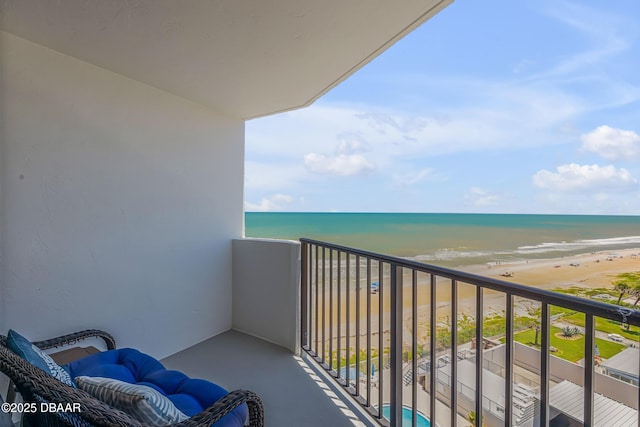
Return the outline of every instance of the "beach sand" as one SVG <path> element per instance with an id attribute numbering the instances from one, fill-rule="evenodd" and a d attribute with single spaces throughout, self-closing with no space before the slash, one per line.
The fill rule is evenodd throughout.
<path id="1" fill-rule="evenodd" d="M 559 258 L 522 261 L 507 263 L 466 266 L 456 268 L 461 271 L 543 289 L 552 290 L 562 288 L 578 287 L 585 288 L 612 288 L 615 275 L 626 272 L 640 271 L 640 249 L 625 249 L 612 251 L 590 253 Z M 428 275 L 418 275 L 418 337 L 420 341 L 427 339 L 430 314 Z M 475 318 L 475 287 L 461 282 L 458 287 L 458 316 L 465 314 Z M 437 318 L 442 322 L 451 316 L 450 280 L 439 280 L 437 287 Z M 505 298 L 503 294 L 485 290 L 483 303 L 485 315 L 504 312 L 505 307 Z M 404 275 L 403 316 L 406 332 L 410 335 L 412 297 L 411 286 L 411 276 Z M 341 319 L 337 319 L 337 306 L 333 310 L 335 332 L 340 328 L 342 337 L 346 331 L 347 309 L 346 292 L 343 288 L 340 307 Z M 349 317 L 352 325 L 349 335 L 355 338 L 356 302 L 356 284 L 352 283 L 349 299 Z M 379 319 L 379 294 L 371 294 L 372 331 L 377 335 Z M 360 316 L 363 329 L 366 322 L 366 304 L 368 287 L 363 280 L 360 292 Z M 386 290 L 383 294 L 383 321 L 385 334 L 389 327 L 390 297 Z M 327 291 L 326 317 L 328 322 L 329 312 Z M 389 278 L 384 276 L 384 284 L 388 283 Z M 336 291 L 333 298 L 337 298 Z M 361 337 L 365 333 L 361 330 Z"/>
<path id="2" fill-rule="evenodd" d="M 560 258 L 531 260 L 508 263 L 470 266 L 459 268 L 463 271 L 518 284 L 530 286 L 540 289 L 552 290 L 578 287 L 586 289 L 603 288 L 611 289 L 618 274 L 627 272 L 640 271 L 640 249 L 626 249 L 621 250 L 574 255 Z M 460 307 L 469 309 L 474 305 L 474 299 L 471 294 L 466 298 L 461 295 Z M 490 307 L 505 298 L 487 294 L 485 298 L 485 307 Z"/>
<path id="3" fill-rule="evenodd" d="M 616 275 L 620 273 L 635 271 L 640 271 L 640 249 L 625 249 L 613 251 L 591 253 L 552 259 L 521 261 L 514 263 L 506 263 L 478 266 L 462 267 L 461 270 L 472 273 L 544 289 L 568 288 L 572 286 L 577 286 L 587 288 L 610 288 Z M 507 273 L 512 273 L 513 277 L 503 277 Z"/>
<path id="4" fill-rule="evenodd" d="M 590 288 L 612 288 L 616 275 L 626 272 L 640 271 L 640 249 L 615 250 L 615 256 L 610 252 L 602 252 L 583 254 L 552 259 L 543 259 L 486 265 L 478 265 L 459 267 L 458 270 L 505 281 L 547 290 L 563 289 L 573 287 Z M 475 313 L 476 286 L 458 283 L 458 302 L 459 312 Z M 437 286 L 437 307 L 444 308 L 450 305 L 451 296 L 449 280 L 440 279 Z M 504 305 L 504 294 L 486 290 L 484 297 L 485 312 L 492 310 L 492 306 L 498 304 Z M 428 276 L 418 276 L 419 290 L 418 300 L 420 305 L 428 304 Z M 405 275 L 404 307 L 410 307 L 412 302 L 410 285 L 412 277 Z"/>

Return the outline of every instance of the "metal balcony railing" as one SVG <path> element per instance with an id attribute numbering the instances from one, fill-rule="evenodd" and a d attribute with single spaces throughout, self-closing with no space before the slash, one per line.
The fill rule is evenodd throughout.
<path id="1" fill-rule="evenodd" d="M 420 417 L 428 417 L 432 424 L 467 425 L 469 420 L 476 425 L 535 425 L 548 426 L 552 415 L 550 408 L 550 388 L 562 378 L 564 372 L 551 372 L 555 362 L 550 343 L 552 323 L 551 314 L 563 310 L 582 314 L 584 340 L 582 370 L 574 364 L 570 367 L 580 373 L 582 412 L 576 421 L 586 426 L 594 426 L 594 396 L 600 396 L 593 386 L 598 354 L 595 322 L 597 318 L 635 327 L 640 326 L 640 311 L 412 261 L 303 238 L 301 274 L 301 343 L 304 350 L 318 362 L 382 425 L 403 426 L 403 417 L 420 426 Z M 514 336 L 520 328 L 531 328 L 540 344 L 532 369 L 521 368 L 515 353 L 525 346 L 516 346 Z M 496 361 L 485 348 L 495 344 L 500 361 Z M 503 301 L 503 310 L 496 310 L 495 301 Z M 635 403 L 640 400 L 635 386 Z"/>

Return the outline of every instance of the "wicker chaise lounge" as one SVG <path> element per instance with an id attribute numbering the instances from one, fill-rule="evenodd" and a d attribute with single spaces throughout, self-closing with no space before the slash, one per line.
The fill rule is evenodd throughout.
<path id="1" fill-rule="evenodd" d="M 106 404 L 80 389 L 65 384 L 16 354 L 7 347 L 7 337 L 0 334 L 0 369 L 13 383 L 24 402 L 36 404 L 31 407 L 40 408 L 42 403 L 51 403 L 65 407 L 72 405 L 80 409 L 69 412 L 53 412 L 37 410 L 32 413 L 23 414 L 23 426 L 128 426 L 142 427 L 146 425 L 124 412 Z M 264 426 L 263 409 L 260 398 L 254 392 L 243 390 L 237 390 L 229 393 L 199 413 L 181 422 L 170 425 L 176 427 L 209 427 L 243 404 L 247 404 L 249 416 L 249 426 L 254 427 Z M 35 342 L 32 344 L 43 350 L 74 344 L 86 338 L 99 337 L 104 341 L 108 350 L 114 350 L 116 347 L 114 338 L 106 332 L 98 330 L 87 330 L 48 340 Z M 10 392 L 7 400 L 11 401 L 12 397 Z"/>

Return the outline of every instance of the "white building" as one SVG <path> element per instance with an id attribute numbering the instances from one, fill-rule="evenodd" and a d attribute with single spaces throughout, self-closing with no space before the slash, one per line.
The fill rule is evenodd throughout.
<path id="1" fill-rule="evenodd" d="M 443 8 L 452 0 L 369 1 L 363 2 L 288 0 L 235 1 L 106 0 L 87 3 L 80 0 L 25 0 L 0 2 L 0 229 L 1 253 L 0 329 L 16 328 L 38 339 L 92 326 L 107 329 L 119 337 L 121 345 L 134 346 L 161 358 L 235 327 L 262 336 L 261 327 L 270 316 L 252 319 L 233 268 L 240 260 L 234 256 L 232 241 L 243 237 L 244 120 L 308 105 Z M 292 348 L 292 330 L 283 344 Z M 281 337 L 264 337 L 278 343 Z M 272 307 L 279 316 L 283 307 Z"/>
<path id="2" fill-rule="evenodd" d="M 639 375 L 640 367 L 640 350 L 636 347 L 630 347 L 617 354 L 600 365 L 605 374 L 618 379 L 632 384 L 636 386 L 640 386 L 640 379 Z"/>
<path id="3" fill-rule="evenodd" d="M 160 359 L 201 343 L 194 351 L 166 361 L 174 369 L 189 367 L 193 375 L 209 376 L 228 388 L 250 387 L 264 398 L 269 425 L 335 425 L 345 413 L 334 405 L 332 415 L 322 399 L 330 401 L 287 353 L 250 340 L 249 334 L 298 352 L 298 243 L 243 240 L 244 122 L 248 119 L 307 106 L 445 7 L 452 0 L 360 1 L 261 0 L 257 1 L 85 0 L 21 0 L 0 2 L 0 334 L 12 327 L 36 341 L 91 327 L 107 330 L 116 336 L 119 346 L 133 346 Z M 230 348 L 229 340 L 254 347 Z M 247 333 L 222 334 L 232 329 Z"/>

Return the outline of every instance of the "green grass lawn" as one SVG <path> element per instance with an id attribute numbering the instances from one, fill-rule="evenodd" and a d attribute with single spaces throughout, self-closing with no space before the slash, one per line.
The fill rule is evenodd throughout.
<path id="1" fill-rule="evenodd" d="M 572 362 L 577 362 L 584 357 L 584 336 L 575 340 L 566 340 L 556 337 L 555 334 L 561 332 L 560 328 L 551 325 L 550 330 L 551 337 L 550 338 L 551 346 L 555 347 L 559 350 L 552 354 L 556 356 Z M 626 346 L 609 341 L 596 338 L 596 342 L 602 358 L 609 358 L 623 350 Z M 526 345 L 533 346 L 535 337 L 535 331 L 531 329 L 515 334 L 513 339 Z M 538 339 L 538 348 L 540 343 L 540 336 Z"/>
<path id="2" fill-rule="evenodd" d="M 607 333 L 615 333 L 623 336 L 628 339 L 639 341 L 640 337 L 640 328 L 636 326 L 631 325 L 628 331 L 622 327 L 622 323 L 598 317 L 595 317 L 595 329 Z M 562 320 L 583 327 L 585 326 L 585 314 L 573 312 L 575 313 L 562 317 Z"/>
<path id="3" fill-rule="evenodd" d="M 640 327 L 634 326 L 630 326 L 628 331 L 622 328 L 623 323 L 607 319 L 595 317 L 595 329 L 607 333 L 616 333 L 623 336 L 628 339 L 640 342 Z M 566 289 L 554 289 L 555 292 L 563 293 L 573 295 L 582 295 L 590 297 L 601 294 L 607 294 L 616 298 L 620 295 L 611 289 L 602 288 L 590 289 L 584 289 L 577 287 L 573 287 Z M 584 327 L 585 323 L 583 314 L 565 308 L 550 306 L 551 315 L 565 313 L 561 320 L 580 326 Z M 612 301 L 603 301 L 610 303 Z"/>

